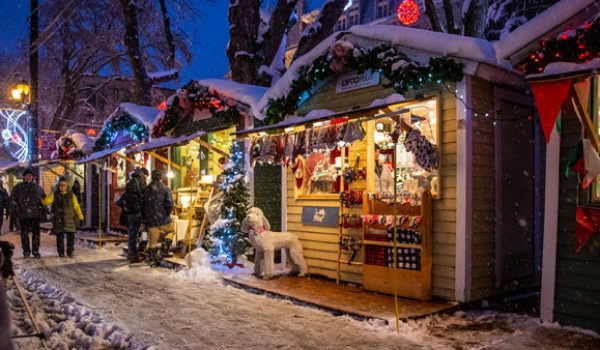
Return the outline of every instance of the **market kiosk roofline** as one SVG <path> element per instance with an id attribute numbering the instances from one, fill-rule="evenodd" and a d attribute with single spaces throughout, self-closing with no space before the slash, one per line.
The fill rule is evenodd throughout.
<path id="1" fill-rule="evenodd" d="M 194 139 L 203 136 L 208 133 L 205 131 L 198 131 L 191 134 L 178 137 L 170 137 L 166 136 L 160 137 L 127 150 L 126 153 L 135 153 L 137 152 L 154 150 L 159 148 L 177 145 Z"/>
<path id="2" fill-rule="evenodd" d="M 367 116 L 375 111 L 379 111 L 386 108 L 391 105 L 405 104 L 407 102 L 416 102 L 429 99 L 432 97 L 428 97 L 420 98 L 404 101 L 363 108 L 355 110 L 328 114 L 318 114 L 313 117 L 307 116 L 308 117 L 297 116 L 291 117 L 276 124 L 248 129 L 232 133 L 240 138 L 254 133 L 271 131 L 285 129 L 307 124 L 310 123 L 316 123 L 336 119 L 347 118 L 346 122 L 362 118 L 374 119 L 383 118 L 410 112 L 410 108 L 404 108 L 398 111 L 379 112 L 370 116 Z"/>

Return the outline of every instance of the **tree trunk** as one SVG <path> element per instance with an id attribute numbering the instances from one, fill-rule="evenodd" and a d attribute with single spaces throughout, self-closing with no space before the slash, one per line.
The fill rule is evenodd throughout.
<path id="1" fill-rule="evenodd" d="M 160 7 L 163 19 L 163 21 L 166 43 L 167 41 L 168 51 L 167 64 L 168 68 L 173 68 L 175 65 L 175 47 L 173 34 L 171 30 L 170 22 L 170 18 L 168 14 L 166 4 L 166 0 L 160 0 Z"/>
<path id="2" fill-rule="evenodd" d="M 237 82 L 249 84 L 254 84 L 256 79 L 259 65 L 257 54 L 257 43 L 258 31 L 260 20 L 259 10 L 260 0 L 230 0 L 229 14 L 228 12 L 230 27 L 230 38 L 227 50 L 227 55 L 229 60 L 232 80 Z"/>
<path id="3" fill-rule="evenodd" d="M 287 32 L 290 17 L 298 1 L 299 0 L 278 0 L 278 1 L 269 21 L 267 30 L 263 35 L 263 39 L 261 44 L 262 48 L 262 65 L 271 66 L 276 56 L 284 36 Z M 263 72 L 258 79 L 258 85 L 269 86 L 271 85 L 272 76 Z"/>
<path id="4" fill-rule="evenodd" d="M 429 19 L 432 26 L 432 30 L 438 32 L 443 32 L 439 18 L 437 14 L 437 11 L 433 2 L 433 0 L 424 0 L 424 2 L 426 10 L 426 14 Z"/>
<path id="5" fill-rule="evenodd" d="M 489 0 L 472 0 L 469 7 L 466 12 L 464 18 L 464 35 L 474 37 L 481 38 L 485 38 L 485 24 L 486 12 L 490 4 Z"/>
<path id="6" fill-rule="evenodd" d="M 455 24 L 453 9 L 452 5 L 451 0 L 443 0 L 443 6 L 446 19 L 448 33 L 454 34 L 458 34 L 459 33 L 458 29 Z"/>
<path id="7" fill-rule="evenodd" d="M 138 20 L 137 16 L 138 9 L 134 1 L 128 0 L 120 0 L 123 11 L 125 23 L 125 44 L 134 78 L 134 87 L 133 91 L 135 103 L 143 105 L 150 105 L 151 101 L 151 82 L 143 63 L 139 40 Z"/>
<path id="8" fill-rule="evenodd" d="M 322 8 L 320 13 L 312 28 L 308 29 L 308 33 L 304 34 L 301 38 L 296 52 L 294 56 L 294 60 L 308 52 L 318 44 L 333 33 L 337 21 L 342 13 L 344 8 L 347 3 L 347 0 L 332 0 L 325 3 Z"/>
<path id="9" fill-rule="evenodd" d="M 72 120 L 73 115 L 75 108 L 75 90 L 74 83 L 72 79 L 72 73 L 70 65 L 71 54 L 69 49 L 67 36 L 65 32 L 69 28 L 65 25 L 61 31 L 60 29 L 60 35 L 62 42 L 62 65 L 61 74 L 64 86 L 60 101 L 54 113 L 50 129 L 57 130 L 63 125 L 65 120 Z"/>

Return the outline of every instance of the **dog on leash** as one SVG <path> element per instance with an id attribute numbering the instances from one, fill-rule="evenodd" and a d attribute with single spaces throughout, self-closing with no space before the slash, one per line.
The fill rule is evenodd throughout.
<path id="1" fill-rule="evenodd" d="M 292 273 L 296 273 L 301 277 L 306 276 L 308 272 L 307 266 L 303 256 L 302 246 L 299 240 L 294 234 L 287 232 L 274 232 L 270 230 L 270 224 L 260 208 L 253 207 L 248 210 L 247 215 L 242 222 L 241 226 L 242 232 L 249 233 L 249 239 L 256 252 L 254 274 L 258 277 L 262 277 L 267 279 L 272 277 L 274 272 L 274 252 L 278 249 L 286 249 L 287 256 L 290 257 L 293 267 Z"/>

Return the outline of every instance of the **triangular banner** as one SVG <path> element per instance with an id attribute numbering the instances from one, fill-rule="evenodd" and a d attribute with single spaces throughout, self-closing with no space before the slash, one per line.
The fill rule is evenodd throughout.
<path id="1" fill-rule="evenodd" d="M 575 244 L 575 252 L 577 253 L 587 243 L 589 239 L 597 233 L 600 229 L 600 209 L 586 207 L 586 208 L 577 206 L 576 215 Z"/>
<path id="2" fill-rule="evenodd" d="M 549 142 L 551 133 L 559 113 L 560 109 L 568 94 L 573 79 L 566 79 L 564 80 L 560 80 L 545 82 L 531 82 L 531 85 L 539 115 L 541 124 L 547 143 Z"/>

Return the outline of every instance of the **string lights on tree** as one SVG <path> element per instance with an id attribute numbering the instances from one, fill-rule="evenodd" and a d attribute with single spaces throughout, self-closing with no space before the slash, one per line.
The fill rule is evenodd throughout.
<path id="1" fill-rule="evenodd" d="M 407 26 L 415 23 L 419 19 L 420 15 L 420 11 L 417 3 L 413 0 L 404 0 L 397 6 L 397 15 L 400 22 Z"/>
<path id="2" fill-rule="evenodd" d="M 246 235 L 241 230 L 241 222 L 246 216 L 249 205 L 250 196 L 245 174 L 243 158 L 243 151 L 240 143 L 232 143 L 230 150 L 230 157 L 223 170 L 220 189 L 223 193 L 222 204 L 221 202 L 220 213 L 221 218 L 211 225 L 210 234 L 215 242 L 214 248 L 212 250 L 213 255 L 221 256 L 225 256 L 228 264 L 235 264 L 238 257 L 245 253 L 249 249 L 250 245 Z"/>

